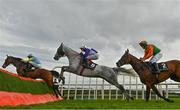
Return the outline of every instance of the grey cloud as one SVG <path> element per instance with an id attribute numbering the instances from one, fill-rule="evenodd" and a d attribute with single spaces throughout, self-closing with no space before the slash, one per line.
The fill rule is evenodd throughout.
<path id="1" fill-rule="evenodd" d="M 0 46 L 2 54 L 11 53 L 14 55 L 25 55 L 30 52 L 33 52 L 42 58 L 43 61 L 51 61 L 52 54 L 47 53 L 53 53 L 60 44 L 62 42 L 79 52 L 79 47 L 83 44 L 97 49 L 101 55 L 99 62 L 108 65 L 114 65 L 115 60 L 112 63 L 112 59 L 116 60 L 118 58 L 122 55 L 125 49 L 130 48 L 132 53 L 138 56 L 142 54 L 142 50 L 137 43 L 141 40 L 146 40 L 156 44 L 166 52 L 169 50 L 174 51 L 172 44 L 177 41 L 180 41 L 180 2 L 177 0 L 170 1 L 170 0 L 122 0 L 26 0 L 28 1 L 20 0 L 0 0 L 0 30 L 1 44 Z M 64 59 L 62 63 L 66 63 Z M 12 47 L 9 47 L 10 43 Z M 168 54 L 170 56 L 174 55 Z"/>

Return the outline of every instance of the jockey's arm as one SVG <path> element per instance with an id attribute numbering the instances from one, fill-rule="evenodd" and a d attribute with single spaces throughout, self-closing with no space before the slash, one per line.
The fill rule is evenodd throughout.
<path id="1" fill-rule="evenodd" d="M 148 44 L 146 51 L 145 49 L 145 53 L 143 59 L 144 60 L 149 59 L 153 54 L 153 46 L 149 45 Z"/>
<path id="2" fill-rule="evenodd" d="M 31 62 L 32 60 L 32 58 L 30 58 L 26 57 L 28 58 L 23 58 L 22 61 L 25 62 Z"/>
<path id="3" fill-rule="evenodd" d="M 25 62 L 29 62 L 29 58 L 23 58 L 22 61 Z"/>
<path id="4" fill-rule="evenodd" d="M 90 50 L 90 49 L 87 48 L 84 52 L 85 52 L 83 56 L 86 58 L 89 54 Z"/>

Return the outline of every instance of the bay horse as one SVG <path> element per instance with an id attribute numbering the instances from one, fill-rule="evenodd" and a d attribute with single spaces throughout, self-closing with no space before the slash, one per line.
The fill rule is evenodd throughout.
<path id="1" fill-rule="evenodd" d="M 117 78 L 118 72 L 121 71 L 126 72 L 128 73 L 129 71 L 123 68 L 112 68 L 105 66 L 100 65 L 96 65 L 94 69 L 85 68 L 83 67 L 81 62 L 82 60 L 82 55 L 61 43 L 61 44 L 57 50 L 57 51 L 54 57 L 54 60 L 58 60 L 62 57 L 66 56 L 67 57 L 69 62 L 69 66 L 64 66 L 60 67 L 58 66 L 54 68 L 61 68 L 61 72 L 60 74 L 62 79 L 64 79 L 63 73 L 66 72 L 74 73 L 75 74 L 81 76 L 90 77 L 94 77 L 101 78 L 105 80 L 111 84 L 115 86 L 124 94 L 126 99 L 128 100 L 131 99 L 133 100 L 134 99 L 130 96 L 129 95 L 122 85 L 119 84 Z"/>
<path id="2" fill-rule="evenodd" d="M 177 82 L 180 82 L 180 61 L 178 60 L 171 60 L 163 63 L 167 64 L 168 70 L 161 72 L 158 74 L 158 78 L 157 75 L 156 77 L 157 73 L 153 73 L 153 72 L 149 66 L 144 62 L 134 56 L 130 54 L 128 48 L 125 52 L 125 53 L 116 64 L 119 68 L 120 67 L 126 64 L 130 64 L 137 73 L 139 76 L 142 83 L 146 85 L 146 101 L 147 103 L 149 99 L 150 89 L 151 89 L 161 98 L 168 102 L 172 102 L 174 101 L 167 98 L 166 97 L 161 95 L 155 85 L 168 79 L 169 77 L 172 81 L 173 80 Z"/>
<path id="3" fill-rule="evenodd" d="M 17 58 L 12 56 L 8 56 L 7 54 L 7 58 L 5 60 L 4 65 L 3 63 L 2 67 L 5 68 L 9 65 L 12 64 L 15 68 L 16 66 L 16 71 L 19 76 L 28 77 L 33 79 L 37 79 L 38 78 L 42 79 L 46 82 L 48 86 L 52 88 L 57 98 L 58 98 L 58 94 L 60 97 L 61 95 L 58 88 L 59 88 L 59 85 L 58 84 L 53 82 L 54 77 L 55 78 L 59 78 L 59 73 L 55 71 L 50 71 L 46 69 L 38 68 L 32 71 L 33 70 L 26 72 L 25 73 L 25 69 L 28 67 L 25 65 L 28 65 L 24 62 L 23 62 L 21 58 Z M 31 65 L 30 62 L 29 64 Z"/>

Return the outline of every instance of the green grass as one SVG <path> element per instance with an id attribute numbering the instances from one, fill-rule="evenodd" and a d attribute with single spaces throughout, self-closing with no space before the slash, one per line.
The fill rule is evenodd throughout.
<path id="1" fill-rule="evenodd" d="M 51 93 L 52 91 L 53 90 L 49 88 L 45 82 L 41 82 L 25 81 L 20 79 L 16 77 L 14 77 L 8 74 L 0 72 L 0 91 L 16 92 L 26 93 L 39 94 Z"/>
<path id="2" fill-rule="evenodd" d="M 169 103 L 162 100 L 157 100 L 159 101 L 154 100 L 150 100 L 148 103 L 143 100 L 136 100 L 127 102 L 126 100 L 66 100 L 58 102 L 53 102 L 45 104 L 36 105 L 26 106 L 8 107 L 2 107 L 8 109 L 6 108 L 15 109 L 13 108 L 20 109 L 180 109 L 179 103 L 180 105 L 180 99 L 174 99 L 175 102 L 173 103 Z"/>
<path id="3" fill-rule="evenodd" d="M 58 102 L 53 102 L 45 104 L 34 105 L 26 106 L 8 107 L 9 106 L 4 107 L 0 107 L 0 109 L 8 108 L 12 109 L 16 108 L 17 109 L 25 109 L 29 108 L 34 109 L 180 109 L 180 105 L 179 107 L 180 102 L 180 98 L 174 98 L 175 103 L 169 103 L 162 100 L 157 100 L 159 101 L 154 100 L 150 100 L 148 103 L 143 100 L 136 100 L 127 102 L 126 100 L 107 100 L 108 97 L 107 96 L 106 100 L 66 100 Z M 11 75 L 5 74 L 0 72 L 0 91 L 6 91 L 21 92 L 25 93 L 42 94 L 52 92 L 45 83 L 40 83 L 29 81 L 25 81 L 18 79 L 20 78 L 12 77 Z M 104 93 L 108 94 L 108 90 Z M 88 94 L 88 90 L 83 92 L 87 92 Z M 75 95 L 72 95 L 72 99 L 74 96 Z M 120 98 L 118 97 L 118 99 L 122 99 Z M 78 93 L 81 94 L 81 92 Z"/>

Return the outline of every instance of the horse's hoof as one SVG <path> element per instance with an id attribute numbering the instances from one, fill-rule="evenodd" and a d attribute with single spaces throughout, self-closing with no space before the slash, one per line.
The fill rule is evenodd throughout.
<path id="1" fill-rule="evenodd" d="M 169 102 L 173 103 L 175 101 L 173 100 L 169 100 Z"/>
<path id="2" fill-rule="evenodd" d="M 165 100 L 168 102 L 174 103 L 173 102 L 175 101 L 168 99 Z"/>
<path id="3" fill-rule="evenodd" d="M 134 100 L 134 98 L 130 96 L 126 97 L 126 99 L 129 103 L 130 100 Z"/>
<path id="4" fill-rule="evenodd" d="M 129 98 L 132 100 L 134 100 L 134 98 L 132 97 Z"/>

